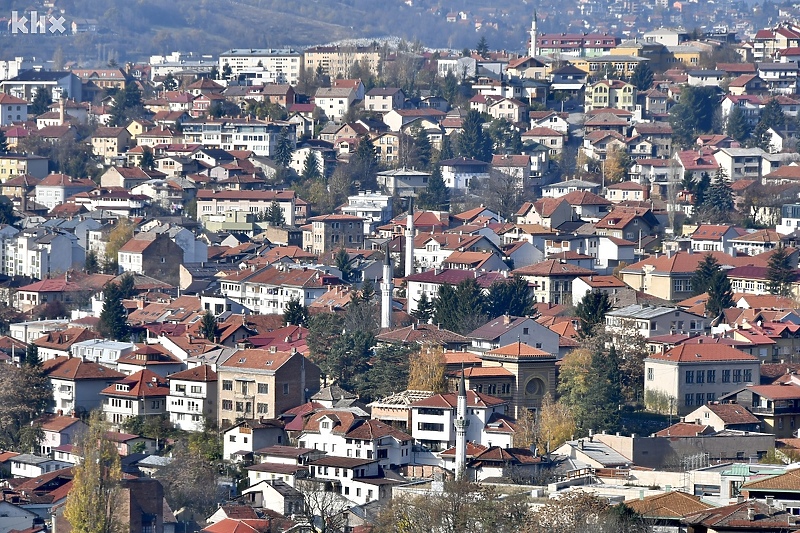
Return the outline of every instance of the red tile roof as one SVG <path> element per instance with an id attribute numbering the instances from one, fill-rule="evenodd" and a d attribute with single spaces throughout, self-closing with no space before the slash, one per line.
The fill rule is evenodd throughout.
<path id="1" fill-rule="evenodd" d="M 758 362 L 758 357 L 746 353 L 731 347 L 717 344 L 703 344 L 684 344 L 675 347 L 663 353 L 657 353 L 651 354 L 648 358 L 653 360 L 657 360 L 688 363 L 695 363 L 729 361 L 749 361 Z"/>

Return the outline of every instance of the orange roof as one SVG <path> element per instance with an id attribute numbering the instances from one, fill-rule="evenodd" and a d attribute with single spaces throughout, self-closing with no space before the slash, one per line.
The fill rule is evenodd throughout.
<path id="1" fill-rule="evenodd" d="M 491 350 L 486 353 L 486 355 L 522 358 L 549 357 L 553 357 L 553 355 L 540 349 L 528 345 L 519 341 L 514 343 Z"/>
<path id="2" fill-rule="evenodd" d="M 652 360 L 657 360 L 688 363 L 689 362 L 696 363 L 726 361 L 758 361 L 758 357 L 746 353 L 726 345 L 701 343 L 699 344 L 684 344 L 675 347 L 663 353 L 653 353 L 648 358 Z"/>
<path id="3" fill-rule="evenodd" d="M 96 379 L 115 380 L 124 377 L 126 375 L 94 362 L 84 361 L 80 358 L 65 356 L 60 356 L 44 362 L 42 368 L 45 375 L 52 379 L 64 379 L 69 380 Z"/>
<path id="4" fill-rule="evenodd" d="M 690 514 L 703 511 L 712 508 L 713 506 L 701 501 L 700 497 L 691 495 L 678 491 L 671 491 L 666 493 L 653 495 L 642 499 L 625 501 L 624 505 L 646 518 L 676 519 L 681 518 Z"/>
<path id="5" fill-rule="evenodd" d="M 102 390 L 101 394 L 113 396 L 134 397 L 166 397 L 169 393 L 169 386 L 166 380 L 154 372 L 146 368 L 128 376 L 127 376 Z M 126 390 L 121 390 L 117 385 L 122 385 Z"/>
<path id="6" fill-rule="evenodd" d="M 656 436 L 661 437 L 693 437 L 706 434 L 713 432 L 712 426 L 683 422 L 679 422 L 655 433 Z"/>

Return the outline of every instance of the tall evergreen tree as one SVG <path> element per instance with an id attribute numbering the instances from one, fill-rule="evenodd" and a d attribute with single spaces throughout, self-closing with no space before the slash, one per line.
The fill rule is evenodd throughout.
<path id="1" fill-rule="evenodd" d="M 105 287 L 103 292 L 104 300 L 99 322 L 98 327 L 100 333 L 106 338 L 119 341 L 127 341 L 129 337 L 129 328 L 127 322 L 127 314 L 123 305 L 119 287 L 116 283 L 108 283 Z"/>
<path id="2" fill-rule="evenodd" d="M 455 289 L 452 285 L 443 284 L 439 286 L 436 297 L 434 300 L 434 309 L 433 322 L 443 328 L 452 331 L 456 331 L 460 330 L 458 321 L 459 317 L 458 300 Z"/>
<path id="3" fill-rule="evenodd" d="M 747 146 L 754 148 L 759 148 L 768 152 L 772 151 L 771 135 L 769 130 L 770 126 L 765 120 L 760 120 L 753 129 L 748 139 Z"/>
<path id="4" fill-rule="evenodd" d="M 368 135 L 363 135 L 360 139 L 355 152 L 351 158 L 350 162 L 353 178 L 359 182 L 359 188 L 362 190 L 375 190 L 377 187 L 376 175 L 378 170 L 378 163 L 377 152 L 373 142 Z"/>
<path id="5" fill-rule="evenodd" d="M 477 54 L 483 58 L 487 58 L 489 50 L 487 41 L 485 36 L 481 36 L 476 48 Z"/>
<path id="6" fill-rule="evenodd" d="M 32 343 L 30 343 L 26 349 L 24 356 L 24 364 L 27 366 L 41 368 L 42 362 L 39 353 L 38 346 Z"/>
<path id="7" fill-rule="evenodd" d="M 49 112 L 49 107 L 52 103 L 52 96 L 50 90 L 42 87 L 37 90 L 31 105 L 31 114 L 35 116 Z"/>
<path id="8" fill-rule="evenodd" d="M 684 86 L 681 93 L 681 101 L 670 110 L 670 120 L 673 130 L 673 136 L 678 144 L 685 146 L 692 146 L 698 134 L 712 132 L 714 123 L 714 115 L 719 105 L 714 87 L 704 87 Z"/>
<path id="9" fill-rule="evenodd" d="M 267 221 L 271 225 L 275 227 L 282 227 L 285 222 L 283 211 L 277 201 L 273 201 L 270 206 L 267 215 Z"/>
<path id="10" fill-rule="evenodd" d="M 413 136 L 415 148 L 415 166 L 421 170 L 427 170 L 430 166 L 432 155 L 432 147 L 427 133 L 423 128 L 417 127 L 413 131 Z"/>
<path id="11" fill-rule="evenodd" d="M 462 157 L 474 159 L 486 162 L 491 161 L 492 152 L 491 139 L 484 131 L 483 127 L 484 121 L 479 112 L 475 110 L 470 110 L 467 114 L 462 123 L 462 130 L 458 137 L 458 143 L 459 153 Z"/>
<path id="12" fill-rule="evenodd" d="M 418 200 L 418 206 L 422 209 L 444 211 L 448 211 L 450 206 L 449 197 L 449 189 L 446 185 L 443 179 L 440 166 L 437 163 L 429 179 L 425 189 L 419 193 Z"/>
<path id="13" fill-rule="evenodd" d="M 342 279 L 345 281 L 350 281 L 353 273 L 349 256 L 345 248 L 341 246 L 334 255 L 334 265 L 342 274 Z"/>
<path id="14" fill-rule="evenodd" d="M 285 127 L 281 129 L 275 148 L 274 159 L 281 167 L 286 168 L 289 166 L 294 148 L 291 138 L 290 139 L 288 128 Z"/>
<path id="15" fill-rule="evenodd" d="M 533 313 L 534 297 L 527 281 L 519 276 L 515 276 L 511 281 L 497 281 L 492 283 L 489 288 L 486 297 L 486 308 L 489 318 L 492 318 L 503 315 L 516 316 L 528 316 Z"/>
<path id="16" fill-rule="evenodd" d="M 733 106 L 733 107 L 727 117 L 725 133 L 730 137 L 739 142 L 744 143 L 750 135 L 750 126 L 742 109 L 738 106 Z"/>
<path id="17" fill-rule="evenodd" d="M 694 296 L 708 292 L 710 286 L 713 278 L 720 270 L 720 266 L 717 260 L 710 253 L 705 255 L 696 268 L 690 281 Z"/>
<path id="18" fill-rule="evenodd" d="M 575 314 L 580 320 L 580 335 L 586 337 L 590 336 L 595 333 L 597 328 L 605 324 L 605 316 L 611 308 L 611 303 L 606 292 L 598 291 L 591 291 L 586 293 L 578 304 L 575 309 Z"/>
<path id="19" fill-rule="evenodd" d="M 411 312 L 411 316 L 413 317 L 421 323 L 428 323 L 434 315 L 434 303 L 428 297 L 426 292 L 424 291 L 417 302 L 417 306 L 415 310 Z"/>
<path id="20" fill-rule="evenodd" d="M 318 155 L 314 150 L 309 150 L 305 160 L 302 175 L 303 180 L 307 183 L 320 178 L 321 176 L 317 159 Z"/>
<path id="21" fill-rule="evenodd" d="M 715 175 L 713 180 L 701 207 L 701 214 L 704 219 L 713 224 L 718 224 L 730 222 L 734 213 L 734 204 L 733 191 L 729 180 L 723 169 L 719 169 Z"/>
<path id="22" fill-rule="evenodd" d="M 786 117 L 777 99 L 773 97 L 765 104 L 761 111 L 760 117 L 760 121 L 777 131 L 783 129 L 786 123 Z"/>
<path id="23" fill-rule="evenodd" d="M 597 432 L 601 431 L 614 432 L 619 428 L 620 420 L 620 407 L 622 403 L 621 380 L 619 369 L 619 363 L 616 348 L 612 345 L 606 354 L 597 347 L 593 352 L 591 358 L 590 376 L 592 374 L 584 400 L 585 405 L 581 410 L 583 414 L 580 424 L 584 431 L 592 430 Z"/>
<path id="24" fill-rule="evenodd" d="M 285 325 L 307 326 L 309 318 L 308 308 L 300 302 L 299 298 L 292 297 L 287 303 L 283 315 Z"/>
<path id="25" fill-rule="evenodd" d="M 149 170 L 153 170 L 155 167 L 155 160 L 154 155 L 152 149 L 148 146 L 144 146 L 142 150 L 142 158 L 139 165 L 141 169 Z"/>
<path id="26" fill-rule="evenodd" d="M 633 85 L 640 91 L 645 91 L 652 88 L 654 76 L 653 72 L 647 61 L 642 61 L 637 64 L 631 76 L 630 83 Z"/>
<path id="27" fill-rule="evenodd" d="M 454 154 L 451 140 L 448 135 L 443 136 L 441 147 L 437 161 L 449 160 L 453 158 Z"/>
<path id="28" fill-rule="evenodd" d="M 722 271 L 717 271 L 712 277 L 711 282 L 708 288 L 708 293 L 709 297 L 706 304 L 707 316 L 712 317 L 717 317 L 722 314 L 723 310 L 735 306 L 731 284 L 726 273 Z"/>
<path id="29" fill-rule="evenodd" d="M 791 287 L 797 276 L 795 268 L 791 261 L 791 256 L 787 250 L 782 246 L 775 249 L 770 256 L 768 263 L 767 278 L 769 282 L 769 293 L 783 296 L 791 296 Z"/>
<path id="30" fill-rule="evenodd" d="M 456 285 L 455 292 L 457 304 L 457 315 L 458 327 L 455 331 L 459 333 L 465 334 L 475 329 L 486 321 L 486 301 L 482 289 L 473 276 L 460 282 Z"/>
<path id="31" fill-rule="evenodd" d="M 705 201 L 706 196 L 711 185 L 711 180 L 710 175 L 706 172 L 702 172 L 699 181 L 695 184 L 694 191 L 694 204 L 693 204 L 695 208 L 702 206 Z"/>
<path id="32" fill-rule="evenodd" d="M 199 333 L 206 339 L 214 342 L 218 334 L 218 326 L 216 318 L 212 312 L 209 310 L 203 314 L 199 328 Z"/>

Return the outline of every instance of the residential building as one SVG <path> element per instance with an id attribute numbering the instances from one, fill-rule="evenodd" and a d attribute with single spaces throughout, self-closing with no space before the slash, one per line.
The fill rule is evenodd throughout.
<path id="1" fill-rule="evenodd" d="M 46 157 L 29 154 L 8 153 L 4 154 L 0 154 L 0 181 L 4 182 L 13 177 L 23 175 L 29 175 L 39 179 L 45 178 L 49 172 L 48 167 L 49 163 Z"/>
<path id="2" fill-rule="evenodd" d="M 411 433 L 418 444 L 432 451 L 443 451 L 456 444 L 455 420 L 457 407 L 457 394 L 452 393 L 447 394 L 436 394 L 411 404 L 412 416 L 412 424 Z M 508 402 L 490 395 L 467 390 L 467 418 L 469 422 L 466 436 L 467 442 L 486 444 L 493 438 L 485 431 L 487 425 L 494 415 L 505 415 Z"/>
<path id="3" fill-rule="evenodd" d="M 23 123 L 28 120 L 27 101 L 21 98 L 16 97 L 9 94 L 0 94 L 0 126 L 9 126 L 13 123 Z"/>
<path id="4" fill-rule="evenodd" d="M 209 365 L 200 365 L 168 376 L 170 391 L 167 400 L 167 410 L 172 424 L 177 428 L 184 431 L 203 431 L 206 426 L 216 424 L 218 391 L 216 373 Z"/>
<path id="5" fill-rule="evenodd" d="M 167 234 L 151 232 L 143 232 L 137 234 L 121 247 L 118 253 L 118 263 L 120 273 L 127 272 L 133 272 L 145 275 L 162 281 L 177 286 L 179 282 L 179 273 L 180 261 L 176 261 L 176 258 L 182 258 L 184 253 L 180 246 L 173 242 Z"/>
<path id="6" fill-rule="evenodd" d="M 46 410 L 51 413 L 88 413 L 102 406 L 100 392 L 112 383 L 124 377 L 123 374 L 97 363 L 87 362 L 77 357 L 61 356 L 43 363 L 43 372 L 52 386 L 53 392 L 53 401 Z"/>
<path id="7" fill-rule="evenodd" d="M 773 434 L 779 438 L 789 438 L 796 437 L 800 421 L 800 382 L 795 375 L 790 375 L 787 380 L 777 383 L 764 385 L 748 384 L 734 390 L 728 394 L 721 397 L 719 401 L 731 401 L 741 409 L 745 409 L 754 415 L 760 423 L 762 431 Z"/>
<path id="8" fill-rule="evenodd" d="M 369 191 L 359 191 L 357 195 L 349 196 L 347 205 L 342 208 L 342 213 L 350 216 L 357 217 L 363 220 L 363 230 L 365 235 L 373 233 L 377 226 L 389 222 L 393 216 L 393 204 L 391 196 Z"/>
<path id="9" fill-rule="evenodd" d="M 82 101 L 82 84 L 79 77 L 69 71 L 53 71 L 33 69 L 20 72 L 17 76 L 0 82 L 0 91 L 31 103 L 40 89 L 49 92 L 53 101 L 68 97 L 78 101 Z"/>
<path id="10" fill-rule="evenodd" d="M 231 69 L 231 78 L 236 79 L 240 74 L 244 74 L 255 69 L 262 69 L 271 74 L 270 81 L 274 83 L 291 85 L 296 86 L 303 68 L 303 53 L 292 49 L 231 49 L 219 55 L 219 71 L 222 72 L 226 65 Z"/>
<path id="11" fill-rule="evenodd" d="M 378 172 L 377 179 L 378 185 L 386 189 L 389 194 L 400 196 L 412 196 L 416 197 L 419 192 L 426 189 L 431 173 L 419 171 L 411 169 L 402 168 L 399 169 Z"/>
<path id="12" fill-rule="evenodd" d="M 746 385 L 751 385 L 759 380 L 759 358 L 728 346 L 706 343 L 682 344 L 662 353 L 654 353 L 645 359 L 645 402 L 648 408 L 663 412 L 684 415 L 707 402 L 716 400 Z"/>
<path id="13" fill-rule="evenodd" d="M 731 253 L 733 249 L 732 240 L 743 235 L 734 225 L 722 225 L 700 224 L 690 237 L 692 250 L 699 252 L 703 252 L 716 251 L 720 252 Z"/>
<path id="14" fill-rule="evenodd" d="M 340 123 L 351 107 L 356 100 L 356 95 L 354 90 L 350 88 L 329 88 L 321 87 L 317 89 L 314 98 L 314 102 L 318 108 L 320 108 L 328 119 L 337 123 Z"/>
<path id="15" fill-rule="evenodd" d="M 364 100 L 364 109 L 368 111 L 374 111 L 380 113 L 386 113 L 394 109 L 402 109 L 405 101 L 405 95 L 401 89 L 397 88 L 378 88 L 376 87 L 366 92 Z"/>
<path id="16" fill-rule="evenodd" d="M 477 180 L 481 181 L 489 178 L 489 163 L 472 159 L 463 158 L 444 160 L 439 162 L 442 176 L 446 186 L 451 189 L 458 190 L 468 190 L 473 182 Z"/>
<path id="17" fill-rule="evenodd" d="M 91 138 L 91 142 L 94 155 L 101 157 L 106 164 L 110 164 L 113 161 L 119 158 L 127 151 L 131 144 L 131 136 L 127 129 L 122 127 L 98 127 L 95 131 Z"/>
<path id="18" fill-rule="evenodd" d="M 162 377 L 150 370 L 145 369 L 131 375 L 123 377 L 99 392 L 103 398 L 103 410 L 106 420 L 114 425 L 119 426 L 129 418 L 139 416 L 146 417 L 161 416 L 166 414 L 167 397 L 170 392 L 169 384 Z"/>
<path id="19" fill-rule="evenodd" d="M 686 421 L 711 427 L 716 431 L 732 430 L 757 432 L 762 431 L 761 420 L 749 411 L 745 403 L 722 403 L 715 401 L 700 406 L 685 417 Z"/>
<path id="20" fill-rule="evenodd" d="M 42 179 L 35 187 L 36 195 L 36 202 L 50 209 L 65 202 L 66 199 L 77 194 L 90 191 L 94 189 L 96 185 L 90 178 L 76 178 L 60 173 L 51 173 Z"/>
<path id="21" fill-rule="evenodd" d="M 379 72 L 379 66 L 381 58 L 380 50 L 372 47 L 352 46 L 319 46 L 306 49 L 303 53 L 304 66 L 307 72 L 317 72 L 318 69 L 332 79 L 349 77 L 351 67 L 357 62 L 362 68 L 366 68 L 376 76 Z"/>
<path id="22" fill-rule="evenodd" d="M 10 239 L 5 239 L 3 259 L 5 268 L 4 273 L 11 276 L 17 275 L 43 279 L 56 274 L 62 274 L 74 268 L 81 268 L 85 259 L 83 250 L 79 246 L 76 236 L 70 233 L 55 232 L 43 227 L 22 230 Z"/>
<path id="23" fill-rule="evenodd" d="M 298 352 L 281 352 L 269 350 L 248 349 L 237 352 L 217 367 L 219 397 L 217 418 L 222 427 L 228 427 L 240 419 L 255 420 L 262 418 L 273 418 L 288 409 L 305 403 L 319 388 L 320 369 Z"/>
<path id="24" fill-rule="evenodd" d="M 585 113 L 597 109 L 615 108 L 633 112 L 635 110 L 637 101 L 637 90 L 632 84 L 618 80 L 601 80 L 593 84 L 588 85 L 585 89 Z"/>
<path id="25" fill-rule="evenodd" d="M 311 224 L 310 231 L 304 231 L 304 250 L 320 255 L 334 251 L 340 248 L 359 248 L 363 247 L 364 227 L 364 221 L 361 217 L 342 214 L 328 214 L 307 219 Z"/>
<path id="26" fill-rule="evenodd" d="M 653 306 L 646 304 L 635 304 L 607 312 L 605 321 L 606 331 L 614 336 L 629 335 L 635 332 L 645 338 L 676 333 L 694 335 L 704 333 L 708 324 L 703 316 L 688 312 L 676 307 Z"/>
<path id="27" fill-rule="evenodd" d="M 331 456 L 377 460 L 382 468 L 395 469 L 412 461 L 412 436 L 382 421 L 356 417 L 351 412 L 343 410 L 320 410 L 309 417 L 297 439 L 300 448 L 311 448 L 325 452 Z"/>
<path id="28" fill-rule="evenodd" d="M 65 445 L 73 445 L 79 442 L 81 437 L 88 427 L 88 425 L 76 416 L 50 415 L 48 414 L 37 420 L 37 424 L 40 425 L 42 432 L 42 438 L 39 443 L 39 454 L 45 456 L 51 456 L 55 449 Z"/>
<path id="29" fill-rule="evenodd" d="M 518 275 L 527 281 L 532 285 L 535 301 L 539 302 L 569 305 L 572 301 L 572 283 L 577 277 L 593 275 L 594 271 L 570 264 L 558 259 L 550 259 L 514 270 L 513 274 Z"/>
<path id="30" fill-rule="evenodd" d="M 296 203 L 298 199 L 295 192 L 290 190 L 266 191 L 245 191 L 229 190 L 223 191 L 202 189 L 197 192 L 197 217 L 199 221 L 205 222 L 209 215 L 218 215 L 233 211 L 241 211 L 254 214 L 263 213 L 269 210 L 273 202 L 277 202 L 284 216 L 284 223 L 289 226 L 294 226 L 296 219 Z"/>

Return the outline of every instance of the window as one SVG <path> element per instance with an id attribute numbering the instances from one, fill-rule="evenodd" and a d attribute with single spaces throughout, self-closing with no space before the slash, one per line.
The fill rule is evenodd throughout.
<path id="1" fill-rule="evenodd" d="M 707 370 L 706 375 L 706 379 L 707 383 L 715 383 L 716 375 L 716 371 L 714 370 Z"/>
<path id="2" fill-rule="evenodd" d="M 230 435 L 229 437 L 229 441 L 232 442 L 236 442 L 236 436 L 234 435 Z"/>
<path id="3" fill-rule="evenodd" d="M 704 393 L 697 393 L 696 396 L 696 404 L 699 406 L 703 405 L 705 402 L 705 397 Z"/>
<path id="4" fill-rule="evenodd" d="M 435 431 L 440 432 L 444 431 L 444 424 L 436 423 L 418 422 L 418 430 L 425 431 Z"/>
<path id="5" fill-rule="evenodd" d="M 268 394 L 269 392 L 269 387 L 267 383 L 258 383 L 257 388 L 258 393 L 261 394 Z"/>
<path id="6" fill-rule="evenodd" d="M 232 391 L 233 389 L 233 381 L 231 380 L 223 380 L 222 383 L 222 390 L 225 391 Z"/>
<path id="7" fill-rule="evenodd" d="M 191 386 L 190 391 L 191 389 L 191 393 L 195 394 L 199 394 L 202 393 L 202 387 L 200 386 Z"/>
<path id="8" fill-rule="evenodd" d="M 705 374 L 702 370 L 698 370 L 696 376 L 696 382 L 699 384 L 704 383 Z"/>
<path id="9" fill-rule="evenodd" d="M 751 382 L 752 380 L 752 371 L 749 369 L 745 369 L 743 372 L 743 381 L 746 382 Z"/>
<path id="10" fill-rule="evenodd" d="M 689 384 L 694 383 L 694 371 L 689 370 L 685 372 L 685 383 Z"/>
<path id="11" fill-rule="evenodd" d="M 257 413 L 260 414 L 267 414 L 268 412 L 268 404 L 264 403 L 257 403 Z"/>
<path id="12" fill-rule="evenodd" d="M 724 383 L 728 383 L 731 381 L 730 376 L 730 371 L 731 370 L 727 369 L 726 370 L 722 370 L 722 382 Z"/>
<path id="13" fill-rule="evenodd" d="M 734 383 L 738 383 L 742 381 L 742 370 L 740 369 L 737 369 L 733 370 L 733 381 Z"/>
<path id="14" fill-rule="evenodd" d="M 237 401 L 235 405 L 236 405 L 236 411 L 239 412 L 243 412 L 244 410 L 244 404 L 243 402 L 239 402 Z"/>
<path id="15" fill-rule="evenodd" d="M 647 369 L 647 378 L 650 382 L 651 381 L 654 379 L 654 372 L 652 367 Z"/>
<path id="16" fill-rule="evenodd" d="M 694 399 L 694 395 L 690 393 L 686 394 L 685 395 L 685 406 L 692 406 L 693 404 Z"/>
<path id="17" fill-rule="evenodd" d="M 222 400 L 222 408 L 223 410 L 227 410 L 229 411 L 233 409 L 233 407 L 232 400 Z"/>
<path id="18" fill-rule="evenodd" d="M 283 384 L 283 393 L 284 395 L 288 395 L 289 393 L 289 384 L 287 383 L 285 384 Z"/>

